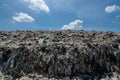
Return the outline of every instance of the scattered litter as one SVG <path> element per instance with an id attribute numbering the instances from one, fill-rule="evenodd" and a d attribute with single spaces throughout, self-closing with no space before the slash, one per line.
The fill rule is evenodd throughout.
<path id="1" fill-rule="evenodd" d="M 87 31 L 81 30 L 79 31 L 68 30 L 64 31 L 12 31 L 1 31 L 0 34 L 0 79 L 5 80 L 15 79 L 24 80 L 40 80 L 38 79 L 47 80 L 53 80 L 57 79 L 64 80 L 93 80 L 99 80 L 97 79 L 106 80 L 111 79 L 120 80 L 120 35 L 116 33 L 112 32 Z"/>

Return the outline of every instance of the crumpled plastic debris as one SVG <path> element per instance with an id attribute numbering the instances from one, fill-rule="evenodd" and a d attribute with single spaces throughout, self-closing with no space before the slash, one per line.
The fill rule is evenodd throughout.
<path id="1" fill-rule="evenodd" d="M 23 74 L 27 76 L 27 75 L 36 73 L 40 75 L 44 75 L 48 77 L 46 78 L 61 78 L 66 80 L 73 79 L 84 79 L 84 80 L 96 78 L 97 79 L 103 78 L 105 74 L 115 72 L 119 74 L 120 72 L 120 35 L 116 33 L 112 32 L 108 32 L 90 31 L 86 31 L 82 30 L 78 31 L 69 30 L 63 31 L 65 30 L 61 31 L 1 31 L 0 34 L 0 70 L 3 74 L 4 75 L 8 75 L 12 77 L 14 79 L 19 78 L 24 75 Z M 120 77 L 116 78 L 119 80 L 120 78 Z M 110 79 L 109 75 L 108 78 Z"/>

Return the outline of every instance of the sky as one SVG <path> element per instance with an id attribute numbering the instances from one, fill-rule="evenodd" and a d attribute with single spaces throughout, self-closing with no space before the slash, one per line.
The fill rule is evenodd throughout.
<path id="1" fill-rule="evenodd" d="M 0 30 L 65 30 L 69 29 L 78 30 L 92 30 L 105 31 L 109 31 L 120 32 L 120 0 L 0 0 Z"/>

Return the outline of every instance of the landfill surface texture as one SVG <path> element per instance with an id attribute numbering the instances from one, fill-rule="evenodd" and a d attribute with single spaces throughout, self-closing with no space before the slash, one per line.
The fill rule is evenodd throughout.
<path id="1" fill-rule="evenodd" d="M 79 30 L 78 31 L 72 30 L 51 31 L 45 31 L 39 30 L 37 31 L 0 31 L 0 80 L 120 80 L 120 34 L 112 32 L 93 31 L 89 31 Z"/>

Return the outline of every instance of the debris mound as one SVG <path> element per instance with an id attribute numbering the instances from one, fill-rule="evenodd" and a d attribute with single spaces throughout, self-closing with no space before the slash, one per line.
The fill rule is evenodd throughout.
<path id="1" fill-rule="evenodd" d="M 81 79 L 85 80 L 92 79 L 103 79 L 101 80 L 115 78 L 118 80 L 120 80 L 120 35 L 116 33 L 112 32 L 91 31 L 87 31 L 81 30 L 77 31 L 71 30 L 64 30 L 62 31 L 1 31 L 0 34 L 0 78 L 2 78 L 9 75 L 9 79 L 23 78 L 25 78 L 21 76 L 25 76 L 29 79 L 35 79 L 33 80 L 42 79 L 44 75 L 44 77 L 50 78 L 54 80 L 55 79 L 63 79 L 67 80 L 72 79 Z"/>

